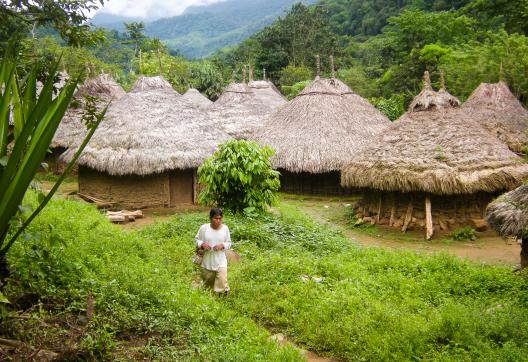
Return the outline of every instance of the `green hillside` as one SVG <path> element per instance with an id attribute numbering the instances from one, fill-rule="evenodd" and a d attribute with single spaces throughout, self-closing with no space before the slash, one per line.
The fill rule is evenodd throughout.
<path id="1" fill-rule="evenodd" d="M 173 52 L 178 52 L 187 58 L 199 58 L 207 56 L 224 47 L 235 45 L 271 23 L 278 17 L 282 15 L 295 3 L 313 4 L 317 0 L 228 0 L 223 2 L 216 3 L 206 6 L 194 6 L 187 9 L 185 13 L 179 16 L 164 18 L 154 21 L 144 21 L 146 35 L 161 39 L 169 48 Z M 92 21 L 98 26 L 123 32 L 125 29 L 122 22 L 138 21 L 138 19 L 129 19 L 115 15 L 97 14 Z"/>

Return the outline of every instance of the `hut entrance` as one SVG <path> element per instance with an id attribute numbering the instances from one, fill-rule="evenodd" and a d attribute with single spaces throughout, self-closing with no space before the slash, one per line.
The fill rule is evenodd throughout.
<path id="1" fill-rule="evenodd" d="M 193 173 L 192 169 L 187 169 L 185 170 L 180 170 L 174 171 L 170 173 L 170 206 L 173 207 L 177 206 L 179 204 L 193 204 Z"/>

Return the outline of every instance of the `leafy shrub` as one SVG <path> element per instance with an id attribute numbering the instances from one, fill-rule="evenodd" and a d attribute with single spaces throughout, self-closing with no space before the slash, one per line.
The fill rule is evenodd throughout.
<path id="1" fill-rule="evenodd" d="M 304 80 L 306 81 L 301 81 L 290 86 L 282 86 L 282 90 L 286 97 L 290 100 L 296 97 L 307 85 L 311 83 L 311 81 L 309 80 Z"/>
<path id="2" fill-rule="evenodd" d="M 309 79 L 313 78 L 311 70 L 305 66 L 297 66 L 289 65 L 282 69 L 280 73 L 280 77 L 279 82 L 282 86 L 291 86 L 299 82 Z"/>
<path id="3" fill-rule="evenodd" d="M 473 241 L 477 238 L 475 230 L 469 226 L 465 226 L 465 227 L 457 229 L 453 231 L 452 236 L 453 239 L 458 241 L 469 240 Z"/>
<path id="4" fill-rule="evenodd" d="M 263 210 L 265 206 L 273 204 L 276 200 L 276 192 L 280 187 L 279 172 L 273 170 L 269 159 L 275 152 L 268 146 L 261 148 L 254 141 L 232 140 L 220 145 L 218 151 L 199 168 L 198 173 L 200 182 L 206 186 L 199 197 L 200 203 L 211 204 L 216 204 L 221 207 L 237 212 L 250 208 L 257 210 Z"/>
<path id="5" fill-rule="evenodd" d="M 380 97 L 376 98 L 374 97 L 369 99 L 370 102 L 387 117 L 392 121 L 396 120 L 398 118 L 405 112 L 404 103 L 404 96 L 400 94 L 393 94 L 390 98 L 386 98 Z"/>

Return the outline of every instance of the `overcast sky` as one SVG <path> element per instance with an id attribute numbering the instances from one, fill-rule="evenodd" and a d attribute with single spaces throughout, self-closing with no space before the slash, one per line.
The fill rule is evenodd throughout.
<path id="1" fill-rule="evenodd" d="M 154 18 L 169 17 L 179 15 L 188 7 L 194 5 L 205 5 L 226 0 L 107 0 L 103 9 L 99 10 L 101 12 L 131 17 Z"/>

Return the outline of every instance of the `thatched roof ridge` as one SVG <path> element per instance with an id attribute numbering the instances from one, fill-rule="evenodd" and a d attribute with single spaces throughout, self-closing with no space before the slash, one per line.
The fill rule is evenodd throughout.
<path id="1" fill-rule="evenodd" d="M 435 102 L 439 99 L 436 95 L 432 100 L 431 106 L 423 110 L 414 111 L 411 109 L 394 123 L 372 142 L 373 146 L 360 153 L 342 172 L 342 184 L 349 187 L 370 188 L 386 191 L 421 191 L 436 194 L 469 194 L 481 191 L 492 192 L 511 189 L 519 185 L 524 177 L 528 176 L 528 164 L 509 150 L 505 145 L 476 123 L 463 114 L 457 107 L 450 106 L 440 99 L 442 106 L 437 107 Z"/>
<path id="2" fill-rule="evenodd" d="M 501 196 L 487 206 L 486 218 L 490 226 L 503 236 L 511 236 L 522 237 L 527 235 L 528 231 L 528 185 L 523 185 Z"/>
<path id="3" fill-rule="evenodd" d="M 84 111 L 84 96 L 87 95 L 99 98 L 98 107 L 101 111 L 110 101 L 114 101 L 119 99 L 127 94 L 119 84 L 115 82 L 111 76 L 106 74 L 102 74 L 94 78 L 87 79 L 78 89 L 74 97 L 75 107 L 70 107 L 65 114 L 57 130 L 52 142 L 51 147 L 62 147 L 67 148 L 82 141 L 87 134 L 87 130 L 81 119 Z"/>
<path id="4" fill-rule="evenodd" d="M 505 82 L 501 81 L 493 84 L 483 83 L 476 88 L 462 107 L 463 111 L 468 113 L 479 123 L 485 128 L 504 142 L 515 152 L 520 152 L 522 147 L 528 144 L 528 112 L 511 92 Z"/>
<path id="5" fill-rule="evenodd" d="M 211 105 L 213 102 L 206 97 L 202 94 L 196 89 L 192 88 L 189 88 L 182 96 L 182 100 L 184 100 L 188 102 L 193 106 L 201 108 L 205 108 Z"/>
<path id="6" fill-rule="evenodd" d="M 106 116 L 78 161 L 79 164 L 113 175 L 124 175 L 128 174 L 145 175 L 176 169 L 196 168 L 208 157 L 213 154 L 218 144 L 229 138 L 222 130 L 211 126 L 212 122 L 203 112 L 188 106 L 174 90 L 165 88 L 155 88 L 142 91 L 131 92 L 119 100 L 112 103 Z M 72 148 L 65 153 L 65 160 L 71 159 L 75 150 Z"/>
<path id="7" fill-rule="evenodd" d="M 256 138 L 261 145 L 268 145 L 275 149 L 276 153 L 272 160 L 274 167 L 294 172 L 301 172 L 320 173 L 338 170 L 354 158 L 357 152 L 368 145 L 375 135 L 381 132 L 390 125 L 390 121 L 380 112 L 365 100 L 355 94 L 343 83 L 336 79 L 323 79 L 317 78 L 296 97 L 272 115 L 258 132 Z"/>
<path id="8" fill-rule="evenodd" d="M 145 77 L 147 76 L 140 76 L 135 82 L 131 92 L 139 92 L 148 90 L 159 89 L 168 89 L 173 90 L 177 95 L 178 93 L 173 89 L 172 85 L 161 76 Z"/>
<path id="9" fill-rule="evenodd" d="M 409 106 L 408 112 L 416 112 L 434 109 L 457 107 L 461 104 L 458 99 L 447 92 L 442 79 L 442 85 L 441 89 L 438 93 L 432 88 L 429 73 L 425 70 L 422 91 L 415 97 Z"/>

